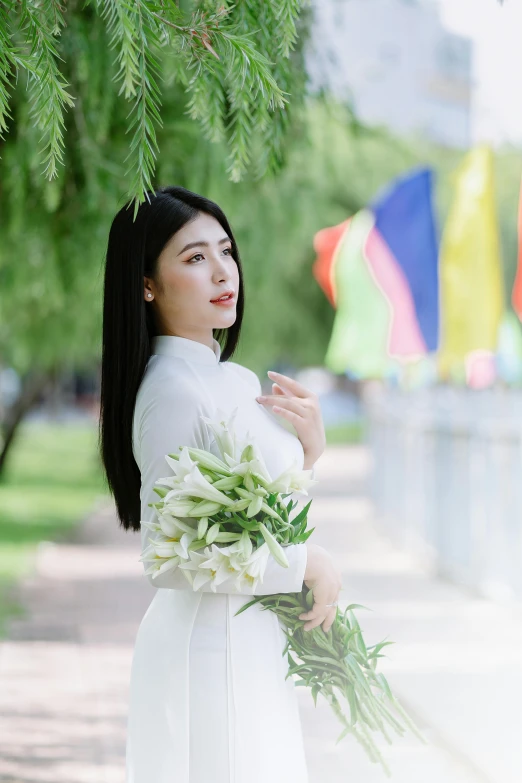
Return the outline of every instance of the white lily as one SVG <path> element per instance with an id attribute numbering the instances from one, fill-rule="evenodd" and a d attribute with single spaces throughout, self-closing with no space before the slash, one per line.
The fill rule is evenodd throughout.
<path id="1" fill-rule="evenodd" d="M 243 567 L 248 561 L 251 555 L 252 555 L 253 547 L 248 531 L 244 530 L 243 531 L 240 539 L 232 544 L 228 547 L 230 559 L 233 563 L 239 567 Z"/>
<path id="2" fill-rule="evenodd" d="M 272 479 L 267 469 L 263 459 L 256 455 L 253 459 L 241 462 L 228 457 L 228 454 L 226 460 L 232 474 L 244 477 L 248 475 L 253 475 L 258 474 L 261 479 L 267 483 L 272 482 Z"/>
<path id="3" fill-rule="evenodd" d="M 139 561 L 143 562 L 152 561 L 157 559 L 157 555 L 156 555 L 153 547 L 150 543 L 142 552 Z M 151 540 L 150 538 L 146 539 L 150 542 Z"/>
<path id="4" fill-rule="evenodd" d="M 141 527 L 145 527 L 153 531 L 160 531 L 161 529 L 159 522 L 153 521 L 140 520 L 140 525 Z"/>
<path id="5" fill-rule="evenodd" d="M 155 542 L 149 538 L 148 541 L 152 541 L 152 543 L 144 549 L 138 561 L 152 563 L 144 572 L 146 575 L 151 574 L 153 578 L 160 574 L 177 567 L 180 561 L 179 556 L 169 557 L 161 557 L 156 553 L 154 544 Z"/>
<path id="6" fill-rule="evenodd" d="M 174 496 L 178 501 L 189 497 L 212 501 L 228 506 L 233 504 L 234 500 L 229 497 L 212 485 L 200 471 L 197 465 L 194 465 L 189 474 L 185 476 L 182 489 L 177 490 Z"/>
<path id="7" fill-rule="evenodd" d="M 237 439 L 234 426 L 238 410 L 237 406 L 230 416 L 227 416 L 222 409 L 218 408 L 213 417 L 200 416 L 214 435 L 217 446 L 224 460 L 227 454 L 233 458 L 236 458 L 237 448 Z"/>
<path id="8" fill-rule="evenodd" d="M 190 550 L 188 554 L 190 559 L 179 565 L 181 570 L 196 571 L 192 585 L 195 592 L 209 581 L 212 592 L 216 592 L 216 586 L 227 579 L 230 575 L 221 568 L 221 564 L 213 554 L 208 545 L 202 552 L 194 550 Z M 212 546 L 219 549 L 214 543 Z"/>
<path id="9" fill-rule="evenodd" d="M 250 592 L 253 594 L 259 582 L 263 582 L 264 573 L 270 553 L 267 544 L 264 543 L 254 551 L 234 581 L 234 585 L 239 592 Z"/>
<path id="10" fill-rule="evenodd" d="M 293 463 L 287 468 L 276 478 L 269 484 L 267 488 L 269 492 L 287 494 L 294 492 L 300 492 L 308 496 L 307 490 L 318 482 L 317 480 L 310 478 L 312 473 L 312 469 L 306 470 L 298 469 L 297 460 L 294 459 Z"/>
<path id="11" fill-rule="evenodd" d="M 163 503 L 163 511 L 167 512 L 176 517 L 189 517 L 194 506 L 194 502 L 187 498 L 179 499 L 176 497 L 178 490 L 173 490 L 165 496 Z"/>
<path id="12" fill-rule="evenodd" d="M 223 475 L 228 475 L 228 470 L 226 464 L 218 457 L 210 451 L 205 450 L 193 447 L 187 447 L 190 455 L 198 464 L 207 469 L 218 473 L 223 473 Z"/>
<path id="13" fill-rule="evenodd" d="M 166 486 L 173 489 L 178 488 L 192 468 L 196 463 L 192 459 L 188 448 L 183 446 L 178 459 L 172 459 L 169 455 L 165 455 L 165 459 L 173 471 L 174 475 L 158 479 L 155 484 Z"/>
<path id="14" fill-rule="evenodd" d="M 278 520 L 283 523 L 283 521 L 278 513 L 265 502 L 265 497 L 266 493 L 261 494 L 260 490 L 249 491 L 238 486 L 235 490 L 244 503 L 244 507 L 248 508 L 247 515 L 249 517 L 253 516 L 262 510 L 268 515 Z"/>
<path id="15" fill-rule="evenodd" d="M 170 558 L 174 557 L 178 554 L 174 547 L 180 543 L 176 541 L 163 540 L 159 539 L 153 543 L 153 548 L 158 557 L 163 558 Z"/>
<path id="16" fill-rule="evenodd" d="M 192 517 L 212 516 L 217 513 L 223 511 L 223 503 L 205 500 L 202 500 L 194 503 L 190 513 Z M 231 506 L 227 507 L 231 509 Z"/>
<path id="17" fill-rule="evenodd" d="M 160 478 L 155 481 L 155 485 L 168 487 L 172 489 L 178 488 L 178 484 L 179 484 L 178 480 L 176 476 L 169 476 Z"/>
<path id="18" fill-rule="evenodd" d="M 192 534 L 196 535 L 196 529 L 195 524 L 183 520 L 163 510 L 159 510 L 158 513 L 159 527 L 162 534 L 171 538 L 179 538 L 184 533 Z"/>
<path id="19" fill-rule="evenodd" d="M 263 504 L 263 496 L 255 495 L 247 508 L 246 513 L 247 518 L 250 518 L 256 515 L 260 511 Z"/>
<path id="20" fill-rule="evenodd" d="M 167 571 L 175 569 L 179 565 L 180 559 L 176 557 L 165 559 L 159 558 L 148 568 L 144 572 L 146 575 L 151 574 L 153 579 L 158 576 Z"/>
<path id="21" fill-rule="evenodd" d="M 188 547 L 196 538 L 197 532 L 193 534 L 184 533 L 181 537 L 179 543 L 176 542 L 174 545 L 174 549 L 177 555 L 185 561 L 189 559 L 189 552 Z"/>
<path id="22" fill-rule="evenodd" d="M 260 522 L 259 525 L 261 532 L 269 550 L 277 562 L 284 567 L 289 567 L 289 563 L 283 548 L 279 543 L 271 532 L 267 528 L 264 524 Z"/>
<path id="23" fill-rule="evenodd" d="M 212 580 L 216 586 L 232 576 L 237 576 L 240 572 L 241 568 L 234 559 L 230 558 L 230 546 L 220 546 L 212 542 L 210 549 L 211 549 L 210 556 L 204 561 L 200 562 L 200 568 L 210 569 L 213 573 Z"/>

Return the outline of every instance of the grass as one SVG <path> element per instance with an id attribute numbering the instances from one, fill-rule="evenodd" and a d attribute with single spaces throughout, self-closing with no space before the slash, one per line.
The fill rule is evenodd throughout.
<path id="1" fill-rule="evenodd" d="M 364 420 L 354 420 L 354 421 L 332 426 L 325 426 L 325 432 L 327 445 L 352 444 L 360 443 L 364 441 L 365 431 L 365 424 Z"/>
<path id="2" fill-rule="evenodd" d="M 13 587 L 18 579 L 33 572 L 38 542 L 45 540 L 59 540 L 86 515 L 100 496 L 108 496 L 96 448 L 96 425 L 29 423 L 22 424 L 9 456 L 5 471 L 0 481 L 0 635 L 4 634 L 7 617 L 23 613 L 22 607 L 18 605 Z"/>

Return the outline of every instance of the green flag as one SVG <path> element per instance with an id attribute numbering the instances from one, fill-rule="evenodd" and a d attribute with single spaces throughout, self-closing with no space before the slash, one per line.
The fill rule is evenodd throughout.
<path id="1" fill-rule="evenodd" d="M 335 252 L 334 270 L 337 295 L 337 307 L 335 320 L 324 364 L 334 373 L 343 373 L 348 371 L 362 378 L 383 377 L 396 367 L 396 362 L 389 357 L 387 347 L 391 316 L 388 304 L 374 280 L 364 254 L 364 249 L 368 236 L 374 225 L 374 215 L 369 210 L 363 209 L 356 214 L 341 237 Z"/>

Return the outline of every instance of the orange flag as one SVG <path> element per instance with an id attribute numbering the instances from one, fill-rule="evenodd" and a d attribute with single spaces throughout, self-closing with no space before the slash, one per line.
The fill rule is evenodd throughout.
<path id="1" fill-rule="evenodd" d="M 317 232 L 314 236 L 313 245 L 317 254 L 317 258 L 312 267 L 312 272 L 314 277 L 333 307 L 336 308 L 337 299 L 337 295 L 334 269 L 336 260 L 338 256 L 337 250 L 341 239 L 350 222 L 351 218 L 348 219 L 337 225 L 325 228 Z"/>

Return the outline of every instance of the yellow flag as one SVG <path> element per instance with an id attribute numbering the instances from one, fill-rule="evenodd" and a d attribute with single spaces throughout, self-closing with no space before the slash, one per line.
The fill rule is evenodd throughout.
<path id="1" fill-rule="evenodd" d="M 493 154 L 487 145 L 480 145 L 468 154 L 457 172 L 454 199 L 446 224 L 441 245 L 440 272 L 441 328 L 438 362 L 441 376 L 447 378 L 459 372 L 468 353 L 478 350 L 496 351 L 498 332 L 504 308 L 504 300 L 499 237 L 494 195 Z"/>

